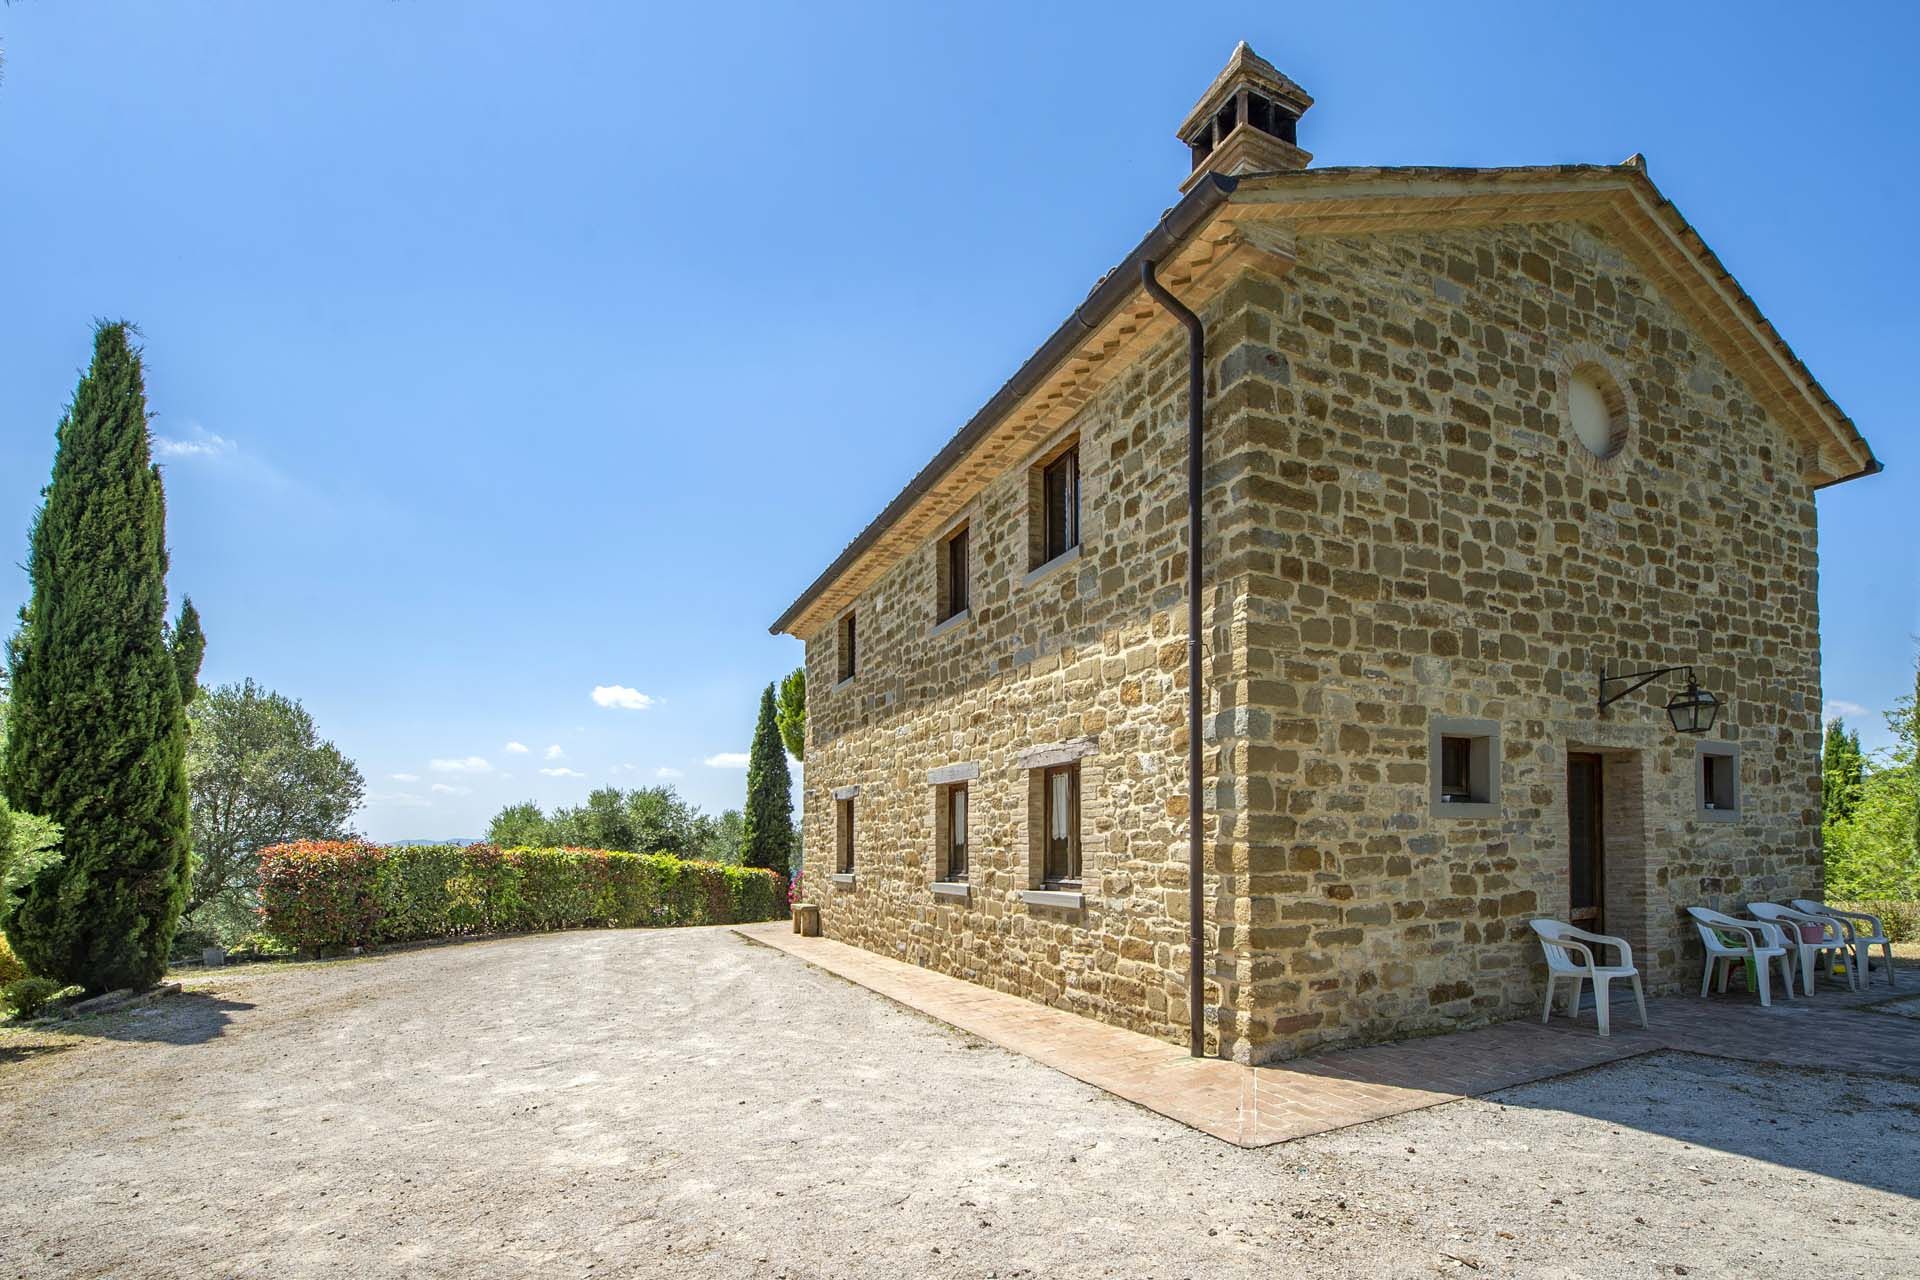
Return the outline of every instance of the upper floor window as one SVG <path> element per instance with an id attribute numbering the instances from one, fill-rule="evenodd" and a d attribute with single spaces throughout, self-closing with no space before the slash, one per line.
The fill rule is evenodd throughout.
<path id="1" fill-rule="evenodd" d="M 851 679 L 857 670 L 857 645 L 856 614 L 849 612 L 839 619 L 837 630 L 837 680 L 844 681 Z"/>
<path id="2" fill-rule="evenodd" d="M 947 537 L 941 549 L 939 584 L 939 605 L 937 621 L 945 621 L 968 611 L 970 607 L 970 538 L 968 526 L 962 526 Z"/>
<path id="3" fill-rule="evenodd" d="M 1052 560 L 1080 544 L 1080 481 L 1077 444 L 1069 448 L 1043 467 L 1041 481 L 1042 524 L 1044 541 L 1042 563 Z"/>

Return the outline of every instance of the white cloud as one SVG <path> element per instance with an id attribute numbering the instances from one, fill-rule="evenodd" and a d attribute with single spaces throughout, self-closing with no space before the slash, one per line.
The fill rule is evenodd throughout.
<path id="1" fill-rule="evenodd" d="M 452 785 L 440 783 L 436 783 L 431 785 L 431 791 L 437 794 L 460 796 L 470 795 L 473 791 L 470 787 L 459 785 Z"/>
<path id="2" fill-rule="evenodd" d="M 728 769 L 745 768 L 749 762 L 749 754 L 744 752 L 724 752 L 706 757 L 704 761 L 705 765 L 712 768 L 723 768 Z"/>
<path id="3" fill-rule="evenodd" d="M 511 741 L 506 743 L 503 749 L 506 753 L 513 754 L 524 754 L 530 750 L 526 745 L 516 741 Z"/>
<path id="4" fill-rule="evenodd" d="M 1858 719 L 1870 715 L 1869 709 L 1855 702 L 1838 699 L 1830 699 L 1823 704 L 1822 713 L 1823 719 L 1828 720 L 1838 717 Z"/>
<path id="5" fill-rule="evenodd" d="M 493 768 L 486 759 L 478 756 L 470 756 L 463 758 L 437 758 L 430 761 L 430 768 L 433 772 L 442 773 L 473 774 L 490 772 Z"/>
<path id="6" fill-rule="evenodd" d="M 583 773 L 564 766 L 560 767 L 542 768 L 538 771 L 545 776 L 559 778 L 582 778 L 587 776 Z"/>
<path id="7" fill-rule="evenodd" d="M 196 424 L 189 424 L 189 435 L 184 438 L 155 435 L 152 440 L 153 453 L 161 459 L 180 460 L 217 458 L 230 454 L 238 447 L 233 440 L 207 431 Z"/>
<path id="8" fill-rule="evenodd" d="M 591 695 L 593 702 L 602 707 L 641 711 L 649 708 L 656 701 L 650 696 L 630 687 L 618 685 L 595 686 Z"/>
<path id="9" fill-rule="evenodd" d="M 420 780 L 419 775 L 411 773 L 393 773 L 388 775 L 389 780 L 404 783 L 416 783 Z"/>
<path id="10" fill-rule="evenodd" d="M 663 766 L 655 769 L 655 777 L 662 779 L 679 779 L 685 776 L 684 771 L 677 768 Z"/>
<path id="11" fill-rule="evenodd" d="M 558 760 L 564 758 L 565 753 L 562 747 L 558 744 L 552 744 L 544 751 L 544 758 L 548 760 Z"/>

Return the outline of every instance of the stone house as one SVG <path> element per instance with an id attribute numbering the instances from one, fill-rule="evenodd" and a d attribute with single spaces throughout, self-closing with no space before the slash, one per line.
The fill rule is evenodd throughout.
<path id="1" fill-rule="evenodd" d="M 806 889 L 830 938 L 1174 1040 L 1188 1034 L 1186 335 L 1139 283 L 1142 259 L 1206 324 L 1202 614 L 1204 997 L 1207 1051 L 1250 1061 L 1537 1011 L 1544 975 L 1527 920 L 1569 915 L 1630 939 L 1654 989 L 1673 988 L 1699 961 L 1682 908 L 1817 893 L 1820 706 L 1815 490 L 1879 470 L 1867 443 L 1648 175 L 1644 162 L 1486 169 L 1309 167 L 1295 127 L 1313 99 L 1242 44 L 1178 131 L 1193 159 L 1179 204 L 773 625 L 805 641 L 810 704 L 805 779 Z M 1662 709 L 1678 673 L 1601 708 L 1602 674 L 1688 665 L 1720 704 L 1710 736 L 1678 734 Z"/>

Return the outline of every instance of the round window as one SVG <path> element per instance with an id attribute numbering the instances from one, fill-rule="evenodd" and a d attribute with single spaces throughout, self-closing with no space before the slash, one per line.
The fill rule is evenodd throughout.
<path id="1" fill-rule="evenodd" d="M 1607 370 L 1595 364 L 1584 364 L 1570 372 L 1566 406 L 1573 433 L 1584 447 L 1597 458 L 1606 459 L 1617 454 L 1626 441 L 1628 423 L 1625 397 Z"/>

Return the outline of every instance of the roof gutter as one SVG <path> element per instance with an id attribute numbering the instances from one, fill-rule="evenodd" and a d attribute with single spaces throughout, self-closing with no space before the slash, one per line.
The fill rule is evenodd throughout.
<path id="1" fill-rule="evenodd" d="M 1816 492 L 1846 482 L 1879 474 L 1884 471 L 1884 464 L 1877 458 L 1870 456 L 1867 465 L 1852 473 L 1813 485 L 1812 490 Z"/>
<path id="2" fill-rule="evenodd" d="M 865 553 L 885 532 L 940 480 L 1064 359 L 1138 289 L 1141 263 L 1164 259 L 1226 202 L 1239 183 L 1232 177 L 1210 172 L 1170 209 L 1132 252 L 1097 284 L 1089 296 L 943 448 L 770 627 L 771 634 L 780 635 Z"/>

